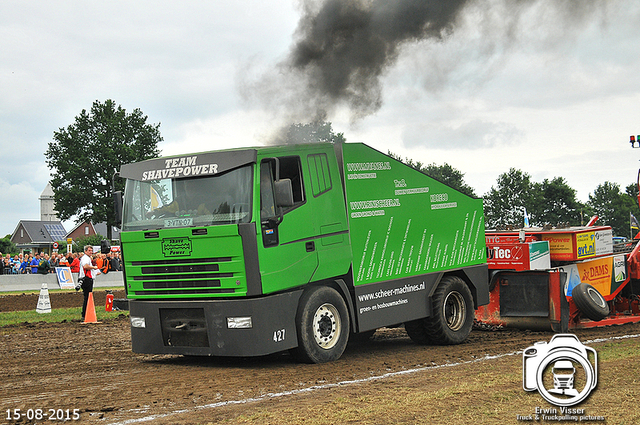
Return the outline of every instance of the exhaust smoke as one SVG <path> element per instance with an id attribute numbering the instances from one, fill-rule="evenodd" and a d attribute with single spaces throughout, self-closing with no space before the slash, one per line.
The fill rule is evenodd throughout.
<path id="1" fill-rule="evenodd" d="M 248 103 L 261 105 L 265 109 L 273 112 L 283 122 L 321 123 L 333 119 L 338 111 L 346 110 L 352 124 L 378 111 L 383 103 L 381 78 L 394 65 L 405 46 L 414 45 L 413 51 L 420 49 L 421 42 L 428 41 L 436 43 L 444 41 L 453 34 L 467 15 L 478 15 L 475 39 L 482 40 L 475 57 L 485 55 L 489 58 L 507 54 L 511 45 L 518 41 L 522 16 L 547 14 L 563 24 L 563 28 L 555 28 L 552 32 L 572 31 L 605 5 L 606 1 L 587 2 L 564 0 L 499 0 L 480 2 L 469 0 L 304 0 L 300 2 L 301 15 L 290 52 L 274 69 L 261 75 L 255 81 L 245 76 L 240 92 Z M 421 72 L 437 84 L 448 81 L 446 74 L 451 69 L 441 70 L 434 64 L 432 68 Z M 289 125 L 287 123 L 273 137 L 281 140 Z M 488 70 L 478 79 L 487 79 Z M 429 80 L 423 86 L 430 91 Z"/>

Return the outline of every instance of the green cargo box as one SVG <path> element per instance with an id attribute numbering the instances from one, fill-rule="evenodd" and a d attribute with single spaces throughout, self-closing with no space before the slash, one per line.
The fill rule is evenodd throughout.
<path id="1" fill-rule="evenodd" d="M 355 286 L 391 279 L 480 264 L 486 262 L 482 200 L 469 197 L 363 144 L 344 144 L 343 151 L 347 207 L 354 263 L 354 274 Z"/>
<path id="2" fill-rule="evenodd" d="M 362 328 L 372 328 L 392 318 L 380 314 L 380 309 L 408 313 L 417 317 L 428 315 L 426 299 L 442 272 L 486 264 L 483 209 L 482 200 L 472 198 L 430 177 L 363 144 L 343 144 L 343 166 L 353 263 L 353 276 L 358 314 Z M 406 321 L 405 314 L 399 314 L 397 320 Z M 404 309 L 392 308 L 400 305 L 404 305 Z"/>

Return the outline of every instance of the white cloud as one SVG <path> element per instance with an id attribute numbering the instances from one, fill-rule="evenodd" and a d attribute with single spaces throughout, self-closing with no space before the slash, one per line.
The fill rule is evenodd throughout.
<path id="1" fill-rule="evenodd" d="M 0 179 L 0 204 L 2 212 L 2 220 L 0 223 L 0 238 L 4 238 L 8 234 L 12 234 L 20 220 L 40 220 L 40 206 L 38 198 L 46 185 L 40 190 L 34 189 L 30 183 L 24 181 L 14 184 L 9 184 L 5 179 Z"/>

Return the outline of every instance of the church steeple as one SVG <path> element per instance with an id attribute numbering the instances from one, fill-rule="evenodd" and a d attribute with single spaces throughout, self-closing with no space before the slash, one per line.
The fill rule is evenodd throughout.
<path id="1" fill-rule="evenodd" d="M 40 207 L 41 221 L 60 221 L 54 208 L 54 194 L 50 183 L 47 183 L 47 185 L 42 193 L 39 198 L 40 202 Z"/>

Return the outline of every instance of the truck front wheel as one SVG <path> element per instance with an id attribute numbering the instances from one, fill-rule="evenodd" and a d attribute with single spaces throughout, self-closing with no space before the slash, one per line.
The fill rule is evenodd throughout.
<path id="1" fill-rule="evenodd" d="M 301 299 L 296 317 L 296 324 L 298 336 L 298 347 L 292 350 L 292 354 L 299 360 L 309 363 L 322 363 L 337 360 L 343 353 L 347 345 L 350 326 L 347 308 L 345 301 L 335 289 L 328 287 L 317 287 L 307 292 Z"/>
<path id="2" fill-rule="evenodd" d="M 462 279 L 454 276 L 444 277 L 438 286 L 432 298 L 432 316 L 405 323 L 405 329 L 412 340 L 417 343 L 424 344 L 430 343 L 446 345 L 458 344 L 463 342 L 468 337 L 473 325 L 474 312 L 472 295 L 469 289 Z"/>

